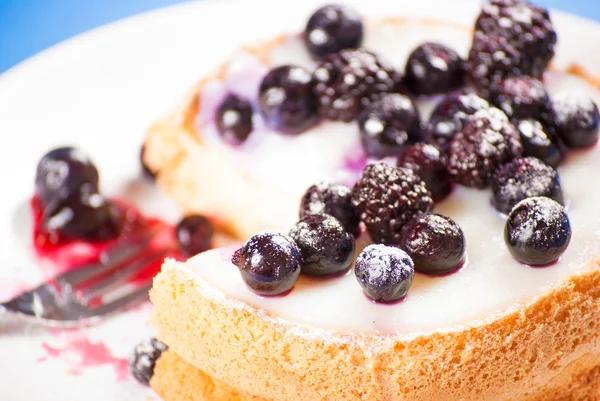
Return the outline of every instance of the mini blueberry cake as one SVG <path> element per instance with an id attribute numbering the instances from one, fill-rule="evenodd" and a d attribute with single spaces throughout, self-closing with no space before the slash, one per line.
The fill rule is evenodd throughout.
<path id="1" fill-rule="evenodd" d="M 200 82 L 182 107 L 150 129 L 145 144 L 144 162 L 157 177 L 158 184 L 187 210 L 209 215 L 241 240 L 240 244 L 200 253 L 184 263 L 167 259 L 150 292 L 154 307 L 152 322 L 169 350 L 162 350 L 152 363 L 150 386 L 165 400 L 447 400 L 600 400 L 600 191 L 595 190 L 593 176 L 600 168 L 598 85 L 588 77 L 551 70 L 557 35 L 547 12 L 522 0 L 493 0 L 483 6 L 472 31 L 449 23 L 404 19 L 367 20 L 341 4 L 324 6 L 313 13 L 302 34 L 284 36 L 254 48 L 240 51 L 214 75 Z"/>

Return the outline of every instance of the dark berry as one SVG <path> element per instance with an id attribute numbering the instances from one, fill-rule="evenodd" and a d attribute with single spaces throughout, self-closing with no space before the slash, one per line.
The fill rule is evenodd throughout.
<path id="1" fill-rule="evenodd" d="M 319 114 L 324 117 L 333 120 L 351 121 L 357 117 L 361 109 L 377 98 L 381 93 L 396 92 L 402 89 L 401 74 L 375 54 L 364 49 L 345 49 L 324 58 L 316 68 L 313 74 L 315 85 L 314 89 L 318 102 Z"/>
<path id="2" fill-rule="evenodd" d="M 598 139 L 600 119 L 599 112 L 596 104 L 588 96 L 572 93 L 561 93 L 554 98 L 552 103 L 553 109 L 553 121 L 557 136 L 561 139 L 566 146 L 572 148 L 580 148 L 589 146 L 597 142 Z"/>
<path id="3" fill-rule="evenodd" d="M 438 147 L 444 153 L 446 153 L 451 140 L 457 133 L 461 131 L 467 121 L 469 116 L 480 110 L 489 108 L 490 106 L 486 100 L 473 93 L 464 93 L 456 95 L 449 95 L 439 102 L 431 115 L 425 130 L 425 135 L 428 141 Z"/>
<path id="4" fill-rule="evenodd" d="M 405 83 L 407 87 L 412 93 L 417 94 L 428 95 L 449 92 L 459 88 L 464 84 L 465 76 L 465 65 L 462 59 L 455 51 L 444 45 L 439 43 L 427 42 L 419 46 L 409 55 L 405 69 Z"/>
<path id="5" fill-rule="evenodd" d="M 253 127 L 252 117 L 253 111 L 251 104 L 246 100 L 234 94 L 229 94 L 218 107 L 216 114 L 216 121 L 218 130 L 225 141 L 231 144 L 236 145 L 244 142 L 252 131 Z"/>
<path id="6" fill-rule="evenodd" d="M 317 122 L 317 106 L 313 90 L 313 81 L 310 73 L 301 67 L 288 65 L 273 68 L 262 80 L 259 91 L 259 102 L 260 110 L 268 125 L 285 133 L 299 133 L 305 131 Z"/>
<path id="7" fill-rule="evenodd" d="M 143 174 L 147 177 L 154 180 L 156 177 L 156 173 L 150 169 L 145 160 L 146 145 L 144 143 L 140 149 L 140 163 L 142 170 Z"/>
<path id="8" fill-rule="evenodd" d="M 129 365 L 132 375 L 142 384 L 148 385 L 154 373 L 155 365 L 160 356 L 168 349 L 168 346 L 155 338 L 151 338 L 141 342 L 135 347 L 133 352 L 129 359 Z"/>
<path id="9" fill-rule="evenodd" d="M 180 250 L 187 256 L 192 256 L 203 252 L 211 248 L 213 234 L 214 230 L 211 221 L 202 215 L 188 215 L 181 220 L 177 225 L 175 231 L 177 243 Z"/>
<path id="10" fill-rule="evenodd" d="M 44 230 L 57 233 L 67 238 L 73 238 L 96 242 L 116 238 L 121 232 L 123 221 L 123 217 L 118 207 L 98 193 L 88 193 L 84 189 L 70 194 L 66 197 L 53 200 L 45 208 L 42 222 Z"/>
<path id="11" fill-rule="evenodd" d="M 293 239 L 285 235 L 273 232 L 263 231 L 250 238 L 232 257 L 232 263 L 238 267 L 243 279 L 250 289 L 260 295 L 269 296 L 280 295 L 292 289 L 296 282 L 301 271 L 301 267 L 303 263 L 301 251 Z"/>
<path id="12" fill-rule="evenodd" d="M 555 261 L 562 255 L 568 246 L 571 238 L 571 231 L 570 222 L 563 206 L 547 197 L 531 197 L 520 202 L 511 210 L 506 223 L 504 235 L 506 245 L 514 258 L 523 263 L 530 265 L 546 265 Z"/>
<path id="13" fill-rule="evenodd" d="M 41 200 L 46 204 L 55 199 L 69 196 L 70 194 L 78 192 L 84 184 L 87 188 L 87 192 L 98 192 L 98 188 L 99 176 L 98 171 L 89 158 L 81 151 L 72 147 L 61 147 L 53 150 L 44 155 L 37 167 L 35 183 L 37 193 Z"/>
<path id="14" fill-rule="evenodd" d="M 499 81 L 493 84 L 490 89 L 490 99 L 491 103 L 503 111 L 510 118 L 520 119 L 531 118 L 544 121 L 547 120 L 551 110 L 550 98 L 542 82 L 537 79 L 526 76 L 521 76 L 517 77 L 510 77 Z"/>
<path id="15" fill-rule="evenodd" d="M 445 198 L 450 192 L 452 188 L 451 178 L 445 164 L 445 160 L 444 156 L 438 148 L 430 144 L 426 144 L 421 142 L 413 145 L 404 150 L 400 155 L 397 162 L 398 167 L 403 167 L 412 169 L 425 183 L 427 188 L 432 194 L 432 199 L 436 202 Z"/>
<path id="16" fill-rule="evenodd" d="M 388 244 L 397 244 L 400 230 L 405 223 L 420 212 L 428 212 L 433 206 L 433 201 L 430 193 L 427 189 L 425 183 L 411 169 L 399 168 L 381 162 L 368 165 L 363 171 L 362 176 L 353 187 L 352 200 L 354 206 L 359 213 L 370 235 L 374 242 Z"/>
<path id="17" fill-rule="evenodd" d="M 361 141 L 366 154 L 373 157 L 380 158 L 399 154 L 405 148 L 421 139 L 420 122 L 419 114 L 414 104 L 410 98 L 401 94 L 382 94 L 381 98 L 365 107 L 359 115 L 358 119 Z"/>
<path id="18" fill-rule="evenodd" d="M 464 234 L 458 224 L 448 217 L 430 213 L 421 213 L 405 224 L 400 233 L 399 247 L 407 252 L 414 262 L 415 271 L 422 273 L 435 275 L 449 273 L 459 268 L 463 263 L 466 251 Z"/>
<path id="19" fill-rule="evenodd" d="M 547 11 L 522 0 L 492 0 L 484 5 L 475 25 L 473 40 L 467 63 L 468 74 L 473 84 L 483 93 L 494 83 L 508 77 L 525 75 L 540 79 L 554 54 L 554 46 L 557 38 Z"/>
<path id="20" fill-rule="evenodd" d="M 377 302 L 392 302 L 402 299 L 407 293 L 414 279 L 414 267 L 413 262 L 406 252 L 396 247 L 379 244 L 374 244 L 366 247 L 358 256 L 355 265 L 355 275 L 360 285 L 368 297 Z"/>
<path id="21" fill-rule="evenodd" d="M 539 159 L 532 157 L 515 159 L 498 169 L 492 181 L 492 202 L 496 209 L 502 213 L 508 214 L 515 205 L 522 200 L 530 197 L 543 196 L 550 198 L 561 204 L 564 204 L 563 194 L 558 173 L 551 167 L 545 164 Z"/>
<path id="22" fill-rule="evenodd" d="M 351 265 L 355 247 L 354 237 L 346 231 L 340 221 L 330 215 L 322 214 L 310 214 L 303 217 L 292 229 L 289 234 L 301 250 L 303 262 L 301 273 L 313 276 L 326 276 L 338 274 L 348 269 Z"/>
<path id="23" fill-rule="evenodd" d="M 343 49 L 359 47 L 362 41 L 363 35 L 363 24 L 359 15 L 352 10 L 342 5 L 331 4 L 318 9 L 310 18 L 307 24 L 304 34 L 304 38 L 308 49 L 312 56 L 319 59 Z"/>
<path id="24" fill-rule="evenodd" d="M 523 151 L 519 136 L 516 129 L 508 120 L 505 114 L 496 108 L 491 108 L 486 110 L 481 110 L 473 115 L 462 131 L 457 134 L 451 141 L 447 157 L 447 164 L 448 170 L 454 181 L 464 186 L 482 188 L 489 186 L 493 174 L 497 168 L 515 158 L 521 157 Z"/>
<path id="25" fill-rule="evenodd" d="M 310 187 L 309 187 L 302 197 L 300 206 L 299 217 L 302 218 L 307 215 L 323 213 L 331 215 L 340 221 L 346 230 L 353 235 L 357 235 L 359 231 L 360 218 L 355 211 L 352 205 L 351 198 L 351 190 L 348 186 L 341 184 L 332 184 L 325 182 L 320 182 Z"/>
<path id="26" fill-rule="evenodd" d="M 531 119 L 524 119 L 514 123 L 519 133 L 523 147 L 523 152 L 524 156 L 529 156 L 538 158 L 551 167 L 555 168 L 560 164 L 562 157 L 561 150 L 555 135 L 551 129 L 545 124 L 539 121 Z"/>

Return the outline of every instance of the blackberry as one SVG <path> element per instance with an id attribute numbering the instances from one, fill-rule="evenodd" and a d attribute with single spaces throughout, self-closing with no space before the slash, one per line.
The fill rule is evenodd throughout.
<path id="1" fill-rule="evenodd" d="M 319 63 L 313 74 L 315 84 L 314 91 L 317 97 L 319 113 L 322 116 L 332 120 L 340 120 L 348 122 L 355 119 L 358 115 L 362 108 L 378 97 L 380 93 L 398 92 L 402 90 L 401 74 L 375 54 L 364 49 L 344 49 L 325 58 Z"/>
<path id="2" fill-rule="evenodd" d="M 421 139 L 421 130 L 419 113 L 411 99 L 405 95 L 394 93 L 384 94 L 377 100 L 365 107 L 359 115 L 358 121 L 361 140 L 364 149 L 367 155 L 378 158 L 397 155 L 405 148 Z"/>
<path id="3" fill-rule="evenodd" d="M 571 229 L 570 222 L 563 206 L 547 197 L 532 197 L 519 202 L 512 210 L 506 222 L 504 234 L 505 243 L 514 258 L 525 264 L 537 266 L 549 264 L 557 260 L 564 252 L 568 246 L 571 238 Z"/>
<path id="4" fill-rule="evenodd" d="M 428 212 L 433 206 L 433 201 L 430 193 L 427 189 L 425 184 L 411 169 L 395 167 L 385 163 L 380 162 L 368 165 L 364 170 L 361 177 L 353 187 L 352 202 L 357 211 L 361 214 L 361 218 L 374 242 L 388 244 L 397 244 L 400 230 L 405 223 L 420 212 Z"/>
<path id="5" fill-rule="evenodd" d="M 547 11 L 522 0 L 492 0 L 484 5 L 475 25 L 473 40 L 467 63 L 467 69 L 470 80 L 484 95 L 491 85 L 496 82 L 508 77 L 525 75 L 540 79 L 554 54 L 554 46 L 557 38 Z"/>
<path id="6" fill-rule="evenodd" d="M 516 128 L 509 122 L 505 114 L 495 108 L 481 110 L 473 115 L 463 130 L 456 135 L 451 141 L 447 157 L 447 164 L 448 170 L 454 181 L 464 186 L 482 188 L 489 186 L 493 174 L 497 168 L 515 158 L 522 157 L 523 149 Z"/>
<path id="7" fill-rule="evenodd" d="M 129 364 L 130 370 L 135 379 L 143 384 L 148 385 L 154 373 L 155 365 L 161 354 L 167 350 L 168 346 L 155 338 L 152 338 L 145 341 L 140 342 L 135 348 L 129 359 Z"/>
<path id="8" fill-rule="evenodd" d="M 551 167 L 555 168 L 560 164 L 562 157 L 561 150 L 553 130 L 548 127 L 548 125 L 537 120 L 531 119 L 522 119 L 524 120 L 515 121 L 514 124 L 519 132 L 524 151 L 522 155 L 536 157 Z"/>
<path id="9" fill-rule="evenodd" d="M 225 141 L 231 144 L 236 145 L 240 144 L 245 141 L 252 131 L 253 127 L 252 117 L 253 111 L 251 104 L 246 100 L 234 94 L 229 94 L 222 102 L 219 106 L 216 113 L 216 120 L 218 131 Z"/>
<path id="10" fill-rule="evenodd" d="M 205 251 L 211 248 L 214 229 L 212 224 L 209 219 L 201 215 L 187 215 L 177 225 L 175 229 L 176 239 L 180 250 L 187 256 L 192 256 Z"/>
<path id="11" fill-rule="evenodd" d="M 517 203 L 526 198 L 538 196 L 544 196 L 552 199 L 561 204 L 564 204 L 563 194 L 558 173 L 551 167 L 534 157 L 526 157 L 513 160 L 500 168 L 497 172 L 492 182 L 492 202 L 496 209 L 501 212 L 507 214 Z"/>
<path id="12" fill-rule="evenodd" d="M 354 237 L 345 230 L 340 221 L 333 217 L 325 214 L 310 214 L 303 217 L 292 229 L 289 234 L 294 240 L 302 252 L 303 263 L 301 273 L 313 276 L 328 276 L 338 274 L 348 269 L 351 265 L 355 247 Z"/>
<path id="13" fill-rule="evenodd" d="M 405 68 L 405 77 L 404 81 L 407 87 L 412 93 L 420 95 L 429 95 L 449 92 L 459 88 L 464 84 L 465 76 L 465 67 L 463 59 L 452 49 L 440 43 L 426 42 L 417 47 L 409 56 Z"/>
<path id="14" fill-rule="evenodd" d="M 426 144 L 421 142 L 411 146 L 403 151 L 398 158 L 397 165 L 399 167 L 411 168 L 425 183 L 428 189 L 432 194 L 432 199 L 436 202 L 445 198 L 450 192 L 452 188 L 451 178 L 445 164 L 445 158 L 439 149 L 430 144 Z"/>
<path id="15" fill-rule="evenodd" d="M 318 9 L 310 18 L 304 32 L 304 38 L 307 48 L 313 57 L 319 59 L 346 48 L 356 48 L 360 46 L 363 36 L 363 24 L 359 15 L 347 7 L 335 4 L 331 4 Z"/>
<path id="16" fill-rule="evenodd" d="M 299 217 L 302 218 L 307 215 L 323 213 L 331 215 L 340 221 L 344 227 L 346 231 L 356 236 L 359 232 L 359 228 L 360 218 L 352 206 L 351 197 L 352 190 L 348 186 L 341 184 L 333 184 L 325 182 L 320 182 L 310 187 L 309 187 L 302 197 L 300 206 Z"/>
<path id="17" fill-rule="evenodd" d="M 600 118 L 597 106 L 588 96 L 565 92 L 558 95 L 554 98 L 552 103 L 553 113 L 553 123 L 557 135 L 568 148 L 580 148 L 589 146 L 597 142 L 599 133 Z"/>
<path id="18" fill-rule="evenodd" d="M 447 96 L 439 102 L 432 113 L 424 131 L 424 135 L 427 141 L 439 148 L 444 153 L 446 153 L 452 138 L 460 131 L 466 123 L 469 116 L 480 110 L 490 108 L 488 101 L 473 93 L 462 93 L 460 94 Z"/>
<path id="19" fill-rule="evenodd" d="M 526 76 L 521 76 L 517 77 L 511 77 L 498 81 L 491 86 L 490 93 L 490 99 L 491 103 L 506 113 L 509 118 L 521 119 L 530 118 L 546 121 L 551 111 L 550 99 L 546 90 L 542 82 L 534 78 Z"/>

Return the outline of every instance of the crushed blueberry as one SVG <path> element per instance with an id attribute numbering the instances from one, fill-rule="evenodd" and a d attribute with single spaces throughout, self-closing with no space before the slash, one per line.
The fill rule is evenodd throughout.
<path id="1" fill-rule="evenodd" d="M 589 146 L 597 142 L 600 129 L 600 118 L 598 109 L 596 104 L 587 96 L 568 92 L 564 92 L 554 97 L 552 103 L 554 128 L 558 137 L 562 140 L 565 145 L 570 148 L 580 148 Z"/>
<path id="2" fill-rule="evenodd" d="M 503 112 L 495 108 L 480 110 L 472 116 L 466 126 L 452 140 L 448 151 L 447 162 L 448 170 L 454 181 L 465 186 L 480 188 L 487 188 L 491 182 L 492 176 L 497 168 L 515 158 L 522 156 L 523 150 L 517 130 L 508 120 Z"/>
<path id="3" fill-rule="evenodd" d="M 405 251 L 413 259 L 415 271 L 422 273 L 436 275 L 449 273 L 459 268 L 462 264 L 466 255 L 465 237 L 459 225 L 448 217 L 442 215 L 430 213 L 422 213 L 413 218 L 404 225 L 400 233 L 400 240 L 398 246 Z"/>
<path id="4" fill-rule="evenodd" d="M 253 123 L 252 119 L 253 111 L 251 104 L 246 100 L 234 94 L 228 94 L 219 106 L 216 113 L 216 122 L 218 131 L 225 141 L 231 144 L 236 145 L 244 142 L 248 137 L 252 131 L 253 127 Z"/>
<path id="5" fill-rule="evenodd" d="M 289 234 L 301 250 L 303 262 L 301 273 L 312 276 L 329 276 L 338 274 L 348 269 L 351 265 L 355 247 L 354 237 L 346 231 L 340 221 L 330 215 L 322 214 L 310 214 L 303 217 L 291 230 Z"/>
<path id="6" fill-rule="evenodd" d="M 380 57 L 370 51 L 362 49 L 345 49 L 324 58 L 317 66 L 313 74 L 315 84 L 314 91 L 318 100 L 319 115 L 332 120 L 340 120 L 348 122 L 354 120 L 358 115 L 362 108 L 378 98 L 381 93 L 394 93 L 402 90 L 402 77 L 400 73 Z"/>
<path id="7" fill-rule="evenodd" d="M 248 287 L 259 295 L 272 296 L 283 294 L 292 289 L 300 274 L 303 262 L 301 250 L 292 238 L 283 234 L 267 231 L 262 231 L 249 239 L 232 257 L 232 263 L 239 268 L 241 275 Z"/>
<path id="8" fill-rule="evenodd" d="M 310 214 L 316 214 L 323 213 L 331 215 L 340 221 L 344 227 L 346 231 L 356 236 L 359 232 L 359 228 L 360 218 L 352 206 L 351 197 L 352 189 L 345 185 L 335 183 L 320 182 L 309 187 L 302 197 L 300 206 L 299 217 L 302 218 Z"/>
<path id="9" fill-rule="evenodd" d="M 144 385 L 148 385 L 154 373 L 156 362 L 160 357 L 168 348 L 168 346 L 155 338 L 150 338 L 150 339 L 140 342 L 135 348 L 129 359 L 129 364 L 130 370 L 135 379 Z"/>
<path id="10" fill-rule="evenodd" d="M 313 90 L 313 81 L 310 73 L 300 66 L 284 65 L 270 70 L 262 80 L 259 90 L 259 108 L 267 124 L 285 133 L 295 134 L 305 131 L 317 122 L 317 105 Z"/>
<path id="11" fill-rule="evenodd" d="M 195 214 L 189 215 L 180 220 L 175 229 L 176 240 L 179 248 L 185 256 L 192 256 L 201 253 L 211 248 L 214 229 L 210 220 L 204 216 Z"/>
<path id="12" fill-rule="evenodd" d="M 405 297 L 414 279 L 414 267 L 413 262 L 408 254 L 404 251 L 396 247 L 379 244 L 374 244 L 366 247 L 358 256 L 355 265 L 355 274 L 358 281 L 363 290 L 368 297 L 377 302 L 393 302 L 401 299 Z"/>
<path id="13" fill-rule="evenodd" d="M 449 92 L 457 89 L 464 85 L 465 75 L 465 67 L 463 59 L 452 49 L 440 43 L 427 42 L 422 44 L 410 53 L 405 68 L 405 74 L 404 81 L 407 87 L 412 93 L 420 95 L 429 95 Z"/>
<path id="14" fill-rule="evenodd" d="M 315 11 L 308 21 L 304 34 L 304 39 L 308 49 L 313 57 L 319 59 L 347 48 L 356 48 L 360 46 L 363 36 L 363 24 L 359 15 L 352 10 L 345 6 L 335 4 L 331 4 L 322 7 Z"/>
<path id="15" fill-rule="evenodd" d="M 371 164 L 366 166 L 359 180 L 355 183 L 352 193 L 352 202 L 365 225 L 367 230 L 375 243 L 398 244 L 400 230 L 405 223 L 420 212 L 429 212 L 433 206 L 433 201 L 425 183 L 421 179 L 413 170 L 406 168 L 399 168 L 380 162 Z"/>
<path id="16" fill-rule="evenodd" d="M 540 196 L 544 196 L 552 199 L 562 205 L 564 204 L 563 194 L 558 173 L 551 167 L 545 164 L 539 159 L 532 157 L 521 158 L 515 159 L 498 169 L 492 181 L 492 202 L 495 208 L 502 213 L 508 214 L 517 203 L 526 198 Z"/>
<path id="17" fill-rule="evenodd" d="M 532 77 L 526 76 L 519 76 L 517 77 L 510 77 L 494 83 L 490 89 L 490 99 L 491 103 L 503 111 L 509 118 L 520 119 L 531 118 L 543 121 L 547 121 L 551 112 L 550 98 L 542 82 Z"/>
<path id="18" fill-rule="evenodd" d="M 547 265 L 558 260 L 567 248 L 571 238 L 571 231 L 570 222 L 563 206 L 551 199 L 544 197 L 532 197 L 519 202 L 511 211 L 507 220 L 504 233 L 505 242 L 513 257 L 522 263 L 535 266 Z"/>
<path id="19" fill-rule="evenodd" d="M 433 201 L 437 202 L 443 199 L 451 192 L 452 184 L 450 176 L 445 164 L 445 158 L 441 151 L 435 146 L 421 142 L 413 145 L 405 149 L 398 158 L 397 166 L 411 169 L 425 182 L 427 189 L 431 192 Z"/>
<path id="20" fill-rule="evenodd" d="M 358 121 L 362 145 L 367 155 L 378 158 L 397 155 L 405 148 L 421 139 L 420 118 L 416 107 L 410 98 L 401 94 L 384 94 L 377 100 L 365 107 L 359 115 Z"/>
<path id="21" fill-rule="evenodd" d="M 525 119 L 513 122 L 519 132 L 523 148 L 523 152 L 524 156 L 529 156 L 538 158 L 551 167 L 555 168 L 560 164 L 562 157 L 562 153 L 557 139 L 552 129 L 546 124 L 534 119 Z"/>

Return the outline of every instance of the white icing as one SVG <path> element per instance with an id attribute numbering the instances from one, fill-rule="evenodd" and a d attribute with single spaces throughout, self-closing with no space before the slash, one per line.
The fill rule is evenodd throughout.
<path id="1" fill-rule="evenodd" d="M 317 280 L 302 276 L 291 293 L 283 297 L 266 298 L 258 296 L 248 289 L 236 268 L 229 262 L 230 252 L 222 250 L 210 251 L 190 259 L 186 266 L 222 294 L 257 308 L 270 316 L 316 327 L 322 330 L 376 332 L 410 337 L 427 332 L 453 329 L 482 322 L 526 302 L 572 275 L 587 269 L 592 261 L 600 256 L 600 192 L 595 187 L 593 175 L 600 170 L 600 145 L 588 149 L 570 153 L 559 169 L 563 190 L 569 203 L 569 212 L 573 233 L 570 245 L 558 263 L 546 268 L 532 268 L 518 263 L 510 255 L 503 241 L 504 219 L 490 204 L 490 191 L 458 187 L 449 198 L 436 206 L 435 211 L 452 217 L 463 229 L 467 243 L 468 260 L 461 270 L 451 275 L 435 278 L 417 274 L 406 299 L 394 305 L 375 304 L 365 297 L 352 271 L 341 277 Z M 284 136 L 270 131 L 257 122 L 260 127 L 240 151 L 223 144 L 207 123 L 202 135 L 234 163 L 240 163 L 255 180 L 271 180 L 299 196 L 307 186 L 321 179 L 340 179 L 339 172 L 347 155 L 359 148 L 355 124 L 325 123 L 306 133 L 296 136 Z M 382 52 L 399 67 L 409 51 L 424 40 L 438 40 L 458 50 L 464 55 L 469 44 L 469 34 L 445 26 L 409 24 L 372 27 L 366 32 L 367 47 Z M 557 73 L 548 73 L 545 84 L 551 94 L 564 90 L 587 93 L 600 105 L 600 94 L 579 78 Z M 273 63 L 312 63 L 297 39 L 290 39 L 273 52 Z M 357 247 L 357 252 L 364 247 L 364 243 Z"/>

